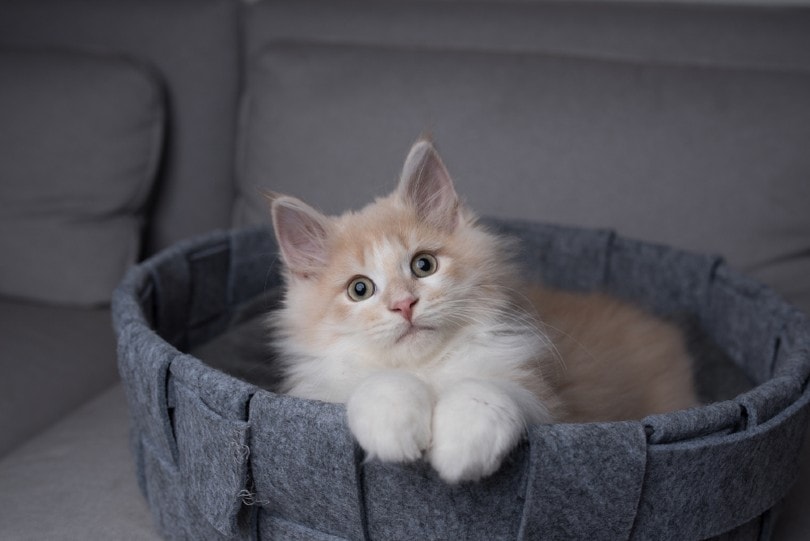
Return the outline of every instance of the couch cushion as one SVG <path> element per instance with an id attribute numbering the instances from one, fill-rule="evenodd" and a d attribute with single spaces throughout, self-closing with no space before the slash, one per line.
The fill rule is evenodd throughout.
<path id="1" fill-rule="evenodd" d="M 154 529 L 149 511 L 137 484 L 128 436 L 129 423 L 124 395 L 121 386 L 114 386 L 57 424 L 0 461 L 0 540 L 113 540 L 156 541 L 160 539 Z"/>
<path id="2" fill-rule="evenodd" d="M 275 0 L 247 3 L 248 15 L 245 19 L 245 46 L 250 56 L 260 54 L 269 43 L 281 41 L 318 41 L 339 44 L 391 45 L 508 52 L 542 52 L 634 60 L 785 69 L 810 69 L 810 9 L 794 1 L 780 1 L 777 9 L 767 1 L 740 2 L 703 1 L 699 2 L 662 1 L 634 2 L 613 0 L 601 2 L 528 1 L 492 2 L 478 0 L 381 2 L 374 0 L 339 2 L 332 0 Z"/>
<path id="3" fill-rule="evenodd" d="M 136 261 L 140 251 L 144 207 L 158 167 L 163 129 L 163 100 L 159 83 L 149 71 L 123 59 L 69 53 L 7 52 L 0 53 L 0 72 L 4 73 L 0 91 L 0 153 L 0 253 L 4 254 L 0 270 L 0 294 L 52 302 L 88 305 L 108 302 L 112 291 L 127 267 Z"/>
<path id="4" fill-rule="evenodd" d="M 108 386 L 117 379 L 116 348 L 108 308 L 83 308 L 41 305 L 0 298 L 0 427 L 0 456 L 40 431 Z"/>
<path id="5" fill-rule="evenodd" d="M 170 131 L 160 172 L 161 177 L 147 233 L 147 250 L 151 252 L 186 237 L 229 225 L 233 194 L 234 130 L 240 81 L 240 2 L 231 0 L 186 0 L 164 1 L 124 0 L 24 0 L 0 2 L 0 44 L 16 47 L 42 47 L 100 52 L 134 58 L 153 67 L 165 83 L 168 100 Z"/>
<path id="6" fill-rule="evenodd" d="M 236 224 L 266 220 L 268 213 L 261 189 L 295 194 L 331 213 L 354 208 L 391 189 L 405 151 L 420 132 L 432 131 L 461 192 L 481 214 L 537 219 L 570 224 L 613 228 L 629 236 L 725 255 L 733 264 L 762 279 L 805 308 L 810 308 L 810 182 L 810 157 L 805 148 L 810 135 L 810 74 L 771 70 L 719 68 L 532 54 L 510 54 L 307 44 L 275 44 L 256 57 L 243 113 L 240 194 L 236 209 Z"/>

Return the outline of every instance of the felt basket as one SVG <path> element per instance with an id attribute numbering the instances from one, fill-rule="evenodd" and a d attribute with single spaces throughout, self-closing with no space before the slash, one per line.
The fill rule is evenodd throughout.
<path id="1" fill-rule="evenodd" d="M 168 539 L 392 540 L 439 539 L 491 540 L 576 539 L 701 539 L 730 534 L 735 538 L 768 538 L 774 510 L 794 480 L 810 399 L 810 326 L 806 317 L 765 287 L 733 271 L 719 259 L 623 238 L 609 231 L 568 228 L 525 222 L 487 221 L 492 228 L 522 239 L 524 263 L 531 278 L 570 290 L 603 290 L 636 302 L 662 316 L 692 322 L 705 338 L 704 343 L 728 356 L 753 383 L 749 391 L 697 408 L 627 422 L 536 425 L 495 475 L 480 482 L 447 485 L 424 463 L 404 465 L 366 461 L 347 427 L 343 406 L 279 395 L 223 373 L 186 352 L 226 331 L 238 307 L 280 285 L 279 261 L 272 231 L 262 228 L 215 233 L 172 247 L 132 269 L 116 292 L 112 308 L 119 342 L 119 366 L 130 408 L 133 448 L 140 485 L 161 533 Z"/>

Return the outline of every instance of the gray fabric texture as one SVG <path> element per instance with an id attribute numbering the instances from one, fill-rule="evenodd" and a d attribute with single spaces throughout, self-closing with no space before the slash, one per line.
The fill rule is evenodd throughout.
<path id="1" fill-rule="evenodd" d="M 176 348 L 193 348 L 222 332 L 222 321 L 232 321 L 244 302 L 277 286 L 277 261 L 270 231 L 260 229 L 220 233 L 180 245 L 134 268 L 116 292 L 113 310 L 120 341 L 119 360 L 133 419 L 133 447 L 143 488 L 160 530 L 170 538 L 369 539 L 453 538 L 480 539 L 590 538 L 601 539 L 666 539 L 758 534 L 772 523 L 770 512 L 794 482 L 801 441 L 810 410 L 810 336 L 807 319 L 762 287 L 708 258 L 627 239 L 611 233 L 516 222 L 492 222 L 495 226 L 526 239 L 528 246 L 556 246 L 549 253 L 525 249 L 525 265 L 553 283 L 564 283 L 572 265 L 595 269 L 590 279 L 577 278 L 584 289 L 608 289 L 655 308 L 661 315 L 690 312 L 708 336 L 727 344 L 735 362 L 756 379 L 754 389 L 710 406 L 623 423 L 532 426 L 527 444 L 520 445 L 495 475 L 479 484 L 444 485 L 426 464 L 400 465 L 368 461 L 352 439 L 341 406 L 281 396 L 226 375 Z M 222 283 L 211 288 L 211 277 L 202 278 L 205 289 L 191 281 L 199 264 L 210 269 L 231 269 L 220 276 Z M 226 311 L 216 317 L 194 297 L 201 295 Z M 633 287 L 620 287 L 620 276 L 605 269 L 628 269 Z M 256 273 L 239 272 L 243 257 L 247 265 Z M 762 318 L 775 321 L 767 325 L 747 323 Z M 660 287 L 665 293 L 661 299 L 649 299 Z"/>
<path id="2" fill-rule="evenodd" d="M 251 401 L 252 439 L 252 466 L 258 501 L 275 515 L 315 531 L 326 533 L 345 539 L 359 539 L 363 537 L 362 494 L 359 484 L 359 456 L 345 420 L 344 410 L 339 406 L 299 400 L 289 397 L 262 393 Z M 324 490 L 324 479 L 329 479 L 328 488 Z"/>
<path id="3" fill-rule="evenodd" d="M 11 451 L 15 446 L 38 433 L 116 381 L 116 345 L 110 322 L 110 308 L 83 308 L 43 305 L 4 298 L 0 298 L 0 423 L 0 458 Z M 32 399 L 41 393 L 49 398 L 42 400 Z"/>
<path id="4" fill-rule="evenodd" d="M 632 530 L 641 494 L 646 468 L 647 443 L 643 427 L 638 423 L 615 423 L 607 424 L 591 423 L 572 430 L 566 425 L 533 426 L 528 435 L 531 448 L 527 502 L 519 539 L 629 539 Z"/>
<path id="5" fill-rule="evenodd" d="M 187 488 L 191 504 L 206 515 L 215 529 L 227 537 L 233 536 L 237 530 L 236 517 L 242 502 L 239 495 L 246 485 L 247 461 L 249 454 L 247 431 L 249 427 L 245 421 L 223 418 L 208 408 L 198 395 L 179 383 L 176 387 L 177 404 L 175 410 L 176 440 L 178 444 L 178 462 L 180 473 L 180 483 Z"/>
<path id="6" fill-rule="evenodd" d="M 11 541 L 125 540 L 130 541 L 158 541 L 162 539 L 150 521 L 150 511 L 135 482 L 135 468 L 128 443 L 127 403 L 121 385 L 113 385 L 106 391 L 0 460 L 0 539 Z"/>
<path id="7" fill-rule="evenodd" d="M 4 76 L 0 89 L 0 147 L 4 150 L 0 166 L 0 247 L 4 260 L 0 266 L 0 294 L 54 303 L 89 305 L 108 303 L 113 290 L 128 267 L 135 263 L 140 255 L 146 201 L 156 176 L 163 141 L 164 107 L 161 85 L 151 72 L 125 59 L 69 53 L 4 52 L 0 52 L 0 71 Z"/>
<path id="8" fill-rule="evenodd" d="M 0 45 L 46 49 L 67 49 L 133 57 L 152 67 L 164 83 L 168 102 L 169 143 L 161 164 L 160 179 L 151 209 L 147 234 L 147 250 L 151 252 L 186 237 L 229 225 L 233 195 L 234 132 L 237 114 L 239 76 L 239 2 L 228 0 L 177 0 L 168 2 L 135 0 L 70 0 L 3 0 L 0 4 Z"/>
<path id="9" fill-rule="evenodd" d="M 808 421 L 810 396 L 805 384 L 804 394 L 776 417 L 760 425 L 741 427 L 741 431 L 726 435 L 713 435 L 648 447 L 647 470 L 633 535 L 640 538 L 665 539 L 671 538 L 698 539 L 721 534 L 756 517 L 779 502 L 795 480 L 799 450 Z M 763 463 L 779 465 L 778 469 L 762 468 Z"/>
<path id="10" fill-rule="evenodd" d="M 368 539 L 408 539 L 426 536 L 438 539 L 479 539 L 487 531 L 495 538 L 517 540 L 526 498 L 527 469 L 526 446 L 522 445 L 507 457 L 498 475 L 483 480 L 479 483 L 470 483 L 453 486 L 443 483 L 428 464 L 394 465 L 373 462 L 363 463 L 363 503 L 368 525 Z"/>
<path id="11" fill-rule="evenodd" d="M 734 266 L 768 283 L 794 303 L 810 310 L 810 246 L 805 233 L 810 227 L 807 141 L 810 137 L 810 72 L 758 68 L 718 67 L 695 60 L 691 63 L 593 58 L 553 54 L 452 51 L 440 49 L 272 42 L 250 59 L 248 86 L 242 117 L 236 222 L 237 226 L 269 220 L 261 190 L 294 194 L 328 212 L 338 214 L 393 188 L 401 153 L 421 132 L 432 132 L 460 190 L 471 206 L 483 214 L 614 229 L 632 237 L 725 256 Z"/>
<path id="12" fill-rule="evenodd" d="M 246 46 L 249 57 L 258 54 L 270 43 L 280 41 L 318 41 L 338 44 L 391 45 L 496 51 L 556 53 L 604 58 L 725 66 L 803 70 L 810 67 L 810 15 L 802 6 L 787 7 L 759 6 L 737 2 L 731 5 L 677 2 L 557 2 L 539 1 L 505 2 L 496 1 L 412 2 L 381 3 L 370 0 L 333 1 L 329 0 L 276 0 L 250 3 L 246 20 Z"/>

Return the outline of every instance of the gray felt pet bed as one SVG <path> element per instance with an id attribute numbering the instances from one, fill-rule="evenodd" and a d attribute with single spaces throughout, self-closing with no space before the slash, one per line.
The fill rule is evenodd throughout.
<path id="1" fill-rule="evenodd" d="M 525 264 L 532 278 L 573 290 L 602 289 L 637 302 L 692 329 L 702 395 L 716 398 L 709 406 L 629 422 L 532 426 L 527 441 L 513 452 L 497 474 L 479 483 L 446 486 L 426 464 L 400 465 L 366 461 L 347 428 L 343 407 L 279 395 L 217 370 L 189 353 L 230 333 L 244 318 L 244 307 L 261 299 L 259 313 L 277 301 L 280 282 L 275 242 L 267 228 L 218 233 L 171 248 L 133 269 L 114 295 L 114 320 L 119 339 L 119 362 L 130 405 L 133 444 L 140 484 L 162 533 L 170 539 L 392 540 L 441 539 L 702 539 L 733 531 L 735 538 L 767 538 L 775 509 L 794 479 L 810 398 L 810 333 L 807 318 L 764 287 L 732 271 L 718 259 L 625 239 L 609 232 L 510 222 L 490 222 L 495 228 L 524 239 Z M 751 381 L 748 389 L 717 391 L 734 379 Z M 736 368 L 718 368 L 712 359 L 729 357 Z"/>

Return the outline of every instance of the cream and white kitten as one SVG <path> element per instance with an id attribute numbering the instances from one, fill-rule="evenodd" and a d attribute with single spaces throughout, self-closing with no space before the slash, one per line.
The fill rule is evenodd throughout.
<path id="1" fill-rule="evenodd" d="M 449 174 L 430 142 L 416 142 L 407 157 L 397 190 L 358 211 L 328 218 L 294 197 L 278 196 L 272 202 L 273 223 L 286 270 L 286 293 L 282 307 L 273 316 L 274 342 L 286 371 L 283 391 L 296 396 L 346 404 L 349 428 L 370 458 L 398 462 L 413 461 L 425 457 L 446 482 L 473 481 L 493 473 L 525 434 L 527 425 L 570 419 L 589 420 L 633 417 L 695 404 L 688 359 L 676 331 L 633 308 L 597 295 L 584 296 L 525 287 L 512 257 L 514 244 L 487 231 L 459 200 Z M 659 342 L 652 368 L 644 368 L 643 344 L 629 344 L 635 355 L 612 351 L 598 362 L 600 341 L 616 335 L 615 322 L 632 327 L 642 342 Z M 553 343 L 528 299 L 550 307 L 549 315 L 560 343 Z M 576 337 L 563 330 L 571 307 L 584 326 Z M 628 392 L 640 395 L 635 404 L 627 405 Z M 629 366 L 626 374 L 617 363 Z M 640 378 L 642 391 L 634 390 Z"/>

